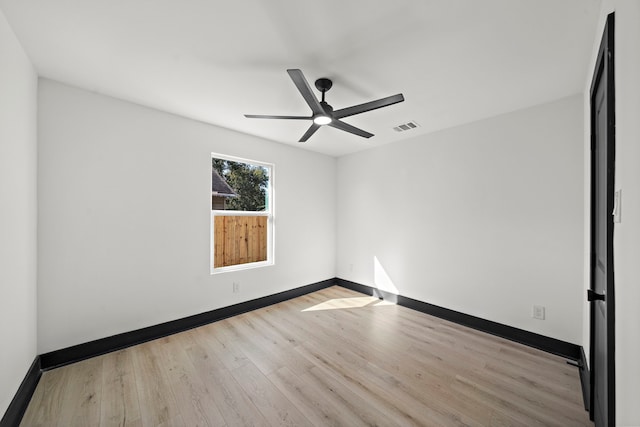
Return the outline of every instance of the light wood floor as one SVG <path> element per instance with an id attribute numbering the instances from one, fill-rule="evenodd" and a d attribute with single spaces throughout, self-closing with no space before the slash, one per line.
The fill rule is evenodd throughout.
<path id="1" fill-rule="evenodd" d="M 24 417 L 21 426 L 339 426 L 409 426 L 582 426 L 591 425 L 583 408 L 577 369 L 566 364 L 564 359 L 338 287 L 333 287 L 305 296 L 168 337 L 50 371 L 44 373 Z"/>

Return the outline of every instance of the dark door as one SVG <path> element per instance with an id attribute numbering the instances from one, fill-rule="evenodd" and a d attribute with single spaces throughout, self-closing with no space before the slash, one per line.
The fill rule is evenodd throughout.
<path id="1" fill-rule="evenodd" d="M 614 303 L 613 238 L 613 220 L 615 161 L 614 58 L 614 14 L 608 16 L 599 52 L 590 92 L 591 104 L 591 244 L 590 289 L 587 294 L 590 305 L 590 337 L 591 395 L 590 415 L 597 426 L 615 426 Z"/>

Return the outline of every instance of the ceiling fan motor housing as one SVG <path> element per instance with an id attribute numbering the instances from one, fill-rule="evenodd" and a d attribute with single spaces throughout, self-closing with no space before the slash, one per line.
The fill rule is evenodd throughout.
<path id="1" fill-rule="evenodd" d="M 333 107 L 326 102 L 325 101 L 321 101 L 320 104 L 326 113 L 330 115 L 333 111 Z"/>

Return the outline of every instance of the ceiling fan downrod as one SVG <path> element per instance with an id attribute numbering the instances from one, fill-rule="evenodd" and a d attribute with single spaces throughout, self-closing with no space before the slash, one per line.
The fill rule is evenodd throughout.
<path id="1" fill-rule="evenodd" d="M 330 79 L 326 78 L 320 78 L 315 81 L 315 87 L 322 93 L 322 97 L 321 102 L 325 102 L 325 92 L 329 90 L 332 86 L 332 82 Z"/>

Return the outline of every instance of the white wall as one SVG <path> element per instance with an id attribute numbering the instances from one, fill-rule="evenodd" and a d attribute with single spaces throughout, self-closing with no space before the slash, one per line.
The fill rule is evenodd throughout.
<path id="1" fill-rule="evenodd" d="M 222 307 L 335 277 L 335 159 L 230 131 L 42 79 L 39 86 L 39 290 L 39 352 L 44 352 Z M 220 153 L 275 164 L 275 266 L 210 275 L 210 152 Z M 232 281 L 240 281 L 240 293 L 232 294 Z"/>
<path id="2" fill-rule="evenodd" d="M 638 268 L 640 257 L 640 48 L 640 3 L 636 0 L 604 0 L 599 21 L 599 28 L 594 45 L 591 72 L 595 66 L 595 59 L 607 14 L 615 11 L 615 64 L 616 128 L 616 170 L 615 183 L 616 189 L 622 189 L 622 222 L 614 225 L 615 312 L 616 316 L 616 425 L 621 426 L 640 426 L 640 368 L 638 361 L 640 354 L 640 311 L 638 307 L 640 300 L 640 274 Z M 584 108 L 586 124 L 589 119 L 589 89 L 591 82 L 590 77 L 585 86 Z M 588 307 L 585 302 L 585 321 L 584 325 L 585 347 L 588 350 Z M 589 147 L 589 130 L 586 126 L 584 138 L 585 150 Z M 584 288 L 589 288 L 587 257 Z M 585 181 L 585 195 L 588 196 L 589 181 Z M 585 163 L 585 176 L 589 176 L 589 164 Z M 590 200 L 586 196 L 587 206 Z M 584 233 L 588 238 L 588 230 Z"/>
<path id="3" fill-rule="evenodd" d="M 36 123 L 37 77 L 31 64 L 13 33 L 2 12 L 0 12 L 0 316 L 0 399 L 0 419 L 5 412 L 36 355 L 36 225 L 37 202 L 36 187 L 37 165 L 36 140 Z"/>
<path id="4" fill-rule="evenodd" d="M 582 338 L 583 228 L 583 195 L 582 96 L 577 96 L 343 157 L 338 160 L 338 222 L 337 271 L 338 277 L 395 292 L 405 296 L 537 333 L 579 344 Z M 531 319 L 532 304 L 546 306 L 546 321 Z"/>

